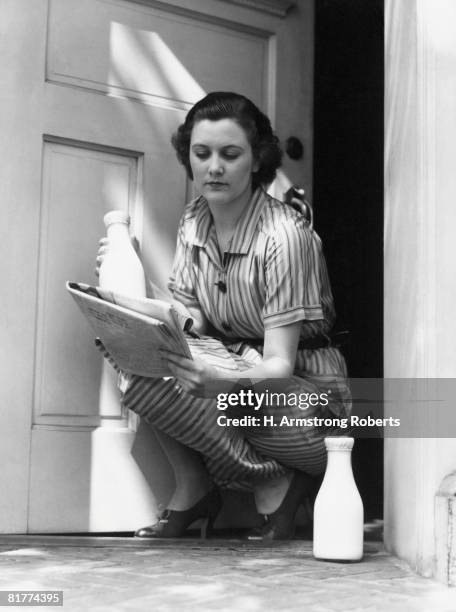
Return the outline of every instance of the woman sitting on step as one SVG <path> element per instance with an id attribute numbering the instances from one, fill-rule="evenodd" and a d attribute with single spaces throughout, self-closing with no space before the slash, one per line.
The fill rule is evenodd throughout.
<path id="1" fill-rule="evenodd" d="M 332 345 L 328 335 L 336 316 L 320 239 L 297 210 L 269 196 L 265 191 L 281 162 L 281 151 L 268 119 L 249 99 L 235 93 L 213 92 L 195 104 L 171 141 L 198 194 L 185 208 L 178 230 L 176 253 L 169 288 L 174 298 L 186 306 L 193 319 L 196 333 L 220 338 L 228 365 L 224 368 L 209 342 L 207 352 L 195 354 L 192 360 L 169 353 L 164 354 L 174 378 L 153 379 L 132 375 L 121 402 L 163 433 L 158 436 L 175 474 L 176 489 L 166 509 L 154 524 L 137 530 L 137 537 L 179 537 L 196 519 L 206 519 L 206 525 L 211 525 L 222 505 L 218 487 L 251 489 L 263 524 L 250 536 L 256 539 L 285 539 L 293 536 L 296 511 L 314 493 L 315 479 L 324 472 L 326 461 L 324 437 L 337 432 L 314 425 L 314 417 L 347 416 L 346 366 L 339 350 Z M 252 381 L 261 380 L 265 399 L 273 386 L 289 396 L 322 399 L 305 406 L 290 402 L 263 402 L 263 406 L 230 407 L 222 413 L 217 407 L 217 395 L 245 385 L 244 398 Z M 256 417 L 236 426 L 230 419 L 249 415 Z M 107 247 L 103 246 L 97 259 L 100 264 Z"/>

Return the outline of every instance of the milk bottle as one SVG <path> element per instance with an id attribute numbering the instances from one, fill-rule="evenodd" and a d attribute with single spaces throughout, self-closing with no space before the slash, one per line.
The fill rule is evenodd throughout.
<path id="1" fill-rule="evenodd" d="M 316 558 L 329 560 L 348 561 L 357 561 L 361 559 L 363 554 L 363 521 L 364 515 L 362 501 L 353 476 L 351 461 L 351 453 L 355 439 L 348 437 L 326 437 L 325 444 L 328 454 L 327 466 L 323 482 L 316 498 L 314 509 L 313 553 Z"/>
<path id="2" fill-rule="evenodd" d="M 132 245 L 129 233 L 130 218 L 125 211 L 114 210 L 107 213 L 104 217 L 104 223 L 107 229 L 107 236 L 109 240 L 107 253 L 99 269 L 99 284 L 102 288 L 133 297 L 141 298 L 146 296 L 146 282 L 142 264 Z"/>

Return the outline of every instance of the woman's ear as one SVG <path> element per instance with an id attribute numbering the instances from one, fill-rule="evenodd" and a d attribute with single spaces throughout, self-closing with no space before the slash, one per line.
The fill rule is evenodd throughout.
<path id="1" fill-rule="evenodd" d="M 255 173 L 259 171 L 260 167 L 260 162 L 256 157 L 253 162 L 252 169 L 252 173 Z"/>

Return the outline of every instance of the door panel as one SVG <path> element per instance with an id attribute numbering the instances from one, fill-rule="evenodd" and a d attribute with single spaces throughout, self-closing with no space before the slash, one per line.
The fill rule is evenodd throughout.
<path id="1" fill-rule="evenodd" d="M 137 98 L 145 102 L 186 108 L 202 97 L 202 92 L 220 88 L 241 91 L 259 103 L 263 102 L 266 89 L 266 69 L 269 34 L 232 22 L 227 25 L 221 19 L 218 25 L 200 13 L 195 19 L 132 3 L 107 0 L 52 0 L 50 7 L 49 41 L 47 65 L 47 79 L 54 82 L 74 85 L 116 95 Z M 253 69 L 256 73 L 252 79 Z"/>
<path id="2" fill-rule="evenodd" d="M 101 363 L 96 350 L 87 342 L 88 327 L 84 319 L 77 316 L 73 301 L 62 296 L 62 289 L 67 280 L 95 281 L 93 270 L 98 238 L 104 234 L 103 214 L 111 209 L 125 210 L 135 217 L 138 158 L 84 148 L 78 143 L 74 145 L 43 142 L 43 189 L 41 205 L 37 333 L 37 344 L 35 364 L 35 379 L 34 424 L 98 425 L 103 412 L 107 411 L 111 418 L 121 416 L 117 407 L 114 411 L 100 404 L 100 387 Z"/>

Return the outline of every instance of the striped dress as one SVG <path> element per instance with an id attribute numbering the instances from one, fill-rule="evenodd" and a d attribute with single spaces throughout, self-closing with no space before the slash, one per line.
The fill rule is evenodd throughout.
<path id="1" fill-rule="evenodd" d="M 269 196 L 261 187 L 255 191 L 248 206 L 239 220 L 232 240 L 222 257 L 219 252 L 215 229 L 206 200 L 200 196 L 187 205 L 180 223 L 170 289 L 176 299 L 188 306 L 199 305 L 218 339 L 189 340 L 192 351 L 217 366 L 234 372 L 246 370 L 261 361 L 262 340 L 266 329 L 301 322 L 301 339 L 329 333 L 335 316 L 331 291 L 320 240 L 298 212 Z M 298 350 L 294 375 L 284 381 L 271 381 L 272 387 L 294 398 L 313 393 L 328 393 L 329 404 L 304 407 L 285 401 L 277 401 L 254 412 L 251 407 L 236 407 L 220 412 L 215 399 L 196 398 L 184 392 L 173 379 L 152 379 L 133 375 L 122 397 L 123 404 L 160 430 L 201 453 L 212 478 L 218 485 L 234 488 L 251 486 L 258 479 L 280 476 L 288 468 L 299 469 L 315 476 L 325 469 L 326 455 L 323 439 L 325 435 L 338 433 L 333 428 L 302 424 L 302 420 L 314 417 L 347 416 L 350 408 L 344 359 L 336 347 Z M 241 427 L 219 425 L 216 420 L 223 414 L 230 418 L 254 415 L 259 422 Z M 285 418 L 286 425 L 270 426 L 267 416 L 273 416 L 277 424 Z M 261 386 L 268 395 L 267 383 Z"/>

